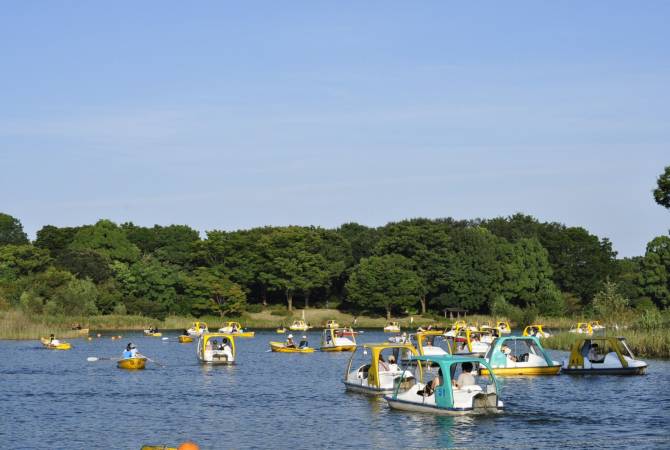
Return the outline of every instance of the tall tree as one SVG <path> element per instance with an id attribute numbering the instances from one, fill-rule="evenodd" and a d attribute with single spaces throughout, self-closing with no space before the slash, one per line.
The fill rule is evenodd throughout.
<path id="1" fill-rule="evenodd" d="M 387 319 L 390 319 L 393 311 L 403 311 L 414 306 L 425 292 L 425 288 L 420 277 L 412 269 L 412 261 L 400 255 L 391 254 L 380 256 L 374 256 L 362 259 L 351 275 L 346 285 L 346 290 L 351 301 L 360 307 L 374 309 L 385 309 Z"/>
<path id="2" fill-rule="evenodd" d="M 659 236 L 648 243 L 645 256 L 641 261 L 641 265 L 638 282 L 640 287 L 641 294 L 650 298 L 660 307 L 666 307 L 670 305 L 670 236 Z"/>
<path id="3" fill-rule="evenodd" d="M 241 287 L 237 284 L 233 282 L 223 273 L 222 268 L 206 268 L 202 267 L 196 269 L 189 278 L 187 289 L 188 294 L 193 300 L 193 307 L 200 313 L 205 311 L 209 303 L 210 308 L 218 313 L 222 316 L 231 314 L 234 315 L 240 314 L 244 311 L 246 304 L 246 295 Z"/>
<path id="4" fill-rule="evenodd" d="M 40 249 L 30 245 L 6 245 L 0 248 L 0 280 L 14 281 L 21 277 L 37 273 L 43 271 L 49 266 L 52 261 L 46 250 Z"/>
<path id="5" fill-rule="evenodd" d="M 20 245 L 29 243 L 26 233 L 23 230 L 23 226 L 19 220 L 8 214 L 0 213 L 0 246 L 7 245 Z"/>
<path id="6" fill-rule="evenodd" d="M 68 248 L 79 230 L 77 227 L 61 227 L 61 228 L 50 225 L 46 225 L 37 231 L 36 238 L 34 245 L 37 247 L 46 249 L 50 252 L 52 257 L 58 258 L 62 252 Z"/>
<path id="7" fill-rule="evenodd" d="M 662 206 L 666 208 L 670 208 L 670 166 L 667 166 L 662 174 L 660 174 L 657 180 L 657 188 L 653 192 L 654 198 L 657 203 Z"/>
<path id="8" fill-rule="evenodd" d="M 446 277 L 449 260 L 449 237 L 446 228 L 437 222 L 421 219 L 416 219 L 387 225 L 382 231 L 382 236 L 375 247 L 374 253 L 378 255 L 389 254 L 399 254 L 413 261 L 415 271 L 421 278 L 426 290 L 425 294 L 420 297 L 421 314 L 426 314 L 428 299 L 428 295 L 437 295 L 447 282 Z"/>
<path id="9" fill-rule="evenodd" d="M 133 262 L 138 260 L 140 256 L 140 250 L 127 239 L 125 232 L 114 223 L 108 220 L 100 220 L 95 225 L 82 227 L 76 234 L 69 248 L 73 250 L 93 250 L 113 260 L 125 262 Z"/>

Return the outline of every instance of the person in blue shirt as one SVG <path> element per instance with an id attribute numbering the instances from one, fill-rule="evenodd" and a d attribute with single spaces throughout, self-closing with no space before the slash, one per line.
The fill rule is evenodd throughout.
<path id="1" fill-rule="evenodd" d="M 137 352 L 136 347 L 134 344 L 130 343 L 129 342 L 125 350 L 122 355 L 122 358 L 125 359 L 132 358 L 136 357 Z"/>

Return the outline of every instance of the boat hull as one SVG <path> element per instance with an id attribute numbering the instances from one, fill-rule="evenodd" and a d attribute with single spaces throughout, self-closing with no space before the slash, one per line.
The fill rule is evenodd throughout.
<path id="1" fill-rule="evenodd" d="M 122 359 L 117 362 L 117 367 L 121 369 L 130 370 L 141 370 L 145 369 L 146 363 L 146 358 L 125 358 L 127 359 Z"/>
<path id="2" fill-rule="evenodd" d="M 284 343 L 278 342 L 270 342 L 270 345 L 272 352 L 287 353 L 313 353 L 316 349 L 309 347 L 304 348 L 292 347 L 286 347 Z"/>
<path id="3" fill-rule="evenodd" d="M 354 345 L 345 345 L 333 346 L 323 347 L 325 346 L 320 347 L 320 351 L 325 352 L 338 352 L 355 351 L 356 347 L 355 343 Z"/>
<path id="4" fill-rule="evenodd" d="M 646 373 L 647 365 L 642 367 L 614 368 L 583 369 L 578 369 L 562 368 L 561 372 L 570 375 L 641 375 Z"/>
<path id="5" fill-rule="evenodd" d="M 504 412 L 502 406 L 487 408 L 439 408 L 435 406 L 415 403 L 401 400 L 393 399 L 388 396 L 384 396 L 385 399 L 388 403 L 390 408 L 397 410 L 413 412 L 426 413 L 438 415 L 462 415 L 473 414 L 477 415 L 490 414 L 496 414 Z"/>
<path id="6" fill-rule="evenodd" d="M 193 338 L 190 336 L 184 335 L 180 335 L 178 338 L 179 342 L 182 343 L 189 343 L 193 342 Z"/>
<path id="7" fill-rule="evenodd" d="M 153 333 L 145 332 L 144 335 L 150 337 L 162 337 L 162 332 L 157 332 Z"/>
<path id="8" fill-rule="evenodd" d="M 497 368 L 493 368 L 494 374 L 499 377 L 504 376 L 545 376 L 558 375 L 561 369 L 561 365 L 556 366 L 534 367 Z M 483 368 L 479 371 L 481 375 L 488 375 L 489 371 Z"/>
<path id="9" fill-rule="evenodd" d="M 353 392 L 361 393 L 369 395 L 383 395 L 392 394 L 394 390 L 394 387 L 386 388 L 378 388 L 374 387 L 366 386 L 356 383 L 352 383 L 347 381 L 343 381 L 345 386 L 346 390 Z"/>

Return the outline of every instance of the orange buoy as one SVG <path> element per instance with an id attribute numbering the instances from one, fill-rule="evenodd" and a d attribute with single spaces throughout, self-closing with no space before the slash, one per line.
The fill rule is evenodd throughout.
<path id="1" fill-rule="evenodd" d="M 200 447 L 195 443 L 190 441 L 182 443 L 177 450 L 200 450 Z"/>

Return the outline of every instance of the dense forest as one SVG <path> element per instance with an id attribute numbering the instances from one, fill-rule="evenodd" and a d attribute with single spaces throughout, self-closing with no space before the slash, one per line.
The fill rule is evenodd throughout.
<path id="1" fill-rule="evenodd" d="M 33 314 L 91 315 L 96 314 L 139 314 L 160 318 L 172 314 L 200 316 L 206 314 L 234 315 L 272 305 L 284 304 L 289 311 L 295 306 L 331 306 L 358 313 L 395 315 L 435 312 L 454 307 L 481 313 L 505 314 L 528 309 L 544 315 L 574 314 L 608 306 L 642 309 L 667 308 L 670 303 L 670 235 L 659 236 L 648 243 L 645 256 L 617 259 L 610 240 L 590 234 L 586 229 L 543 222 L 523 214 L 486 220 L 412 219 L 374 228 L 354 223 L 345 224 L 336 229 L 298 226 L 256 228 L 236 231 L 208 231 L 203 240 L 197 231 L 185 225 L 143 227 L 128 223 L 118 225 L 108 220 L 78 227 L 43 226 L 31 243 L 17 218 L 0 213 L 0 309 L 19 308 Z M 670 206 L 670 166 L 660 178 L 654 196 L 659 205 Z"/>

